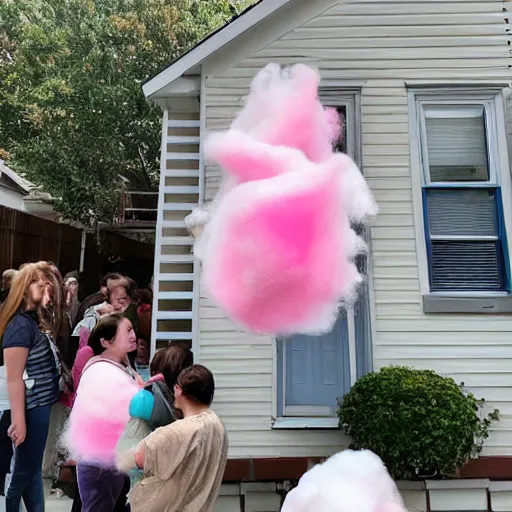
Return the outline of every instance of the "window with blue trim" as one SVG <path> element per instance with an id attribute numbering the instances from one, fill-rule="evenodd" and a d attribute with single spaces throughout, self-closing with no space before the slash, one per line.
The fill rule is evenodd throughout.
<path id="1" fill-rule="evenodd" d="M 366 283 L 361 286 L 359 300 L 354 306 L 341 310 L 336 324 L 331 332 L 318 336 L 295 335 L 285 339 L 276 340 L 277 357 L 276 361 L 277 407 L 277 417 L 273 428 L 324 428 L 337 427 L 337 401 L 347 393 L 355 380 L 371 370 L 371 352 L 370 323 L 368 303 L 368 291 Z M 360 146 L 359 123 L 359 93 L 341 94 L 339 90 L 330 92 L 324 90 L 321 96 L 325 104 L 335 106 L 340 114 L 342 122 L 342 134 L 336 145 L 337 150 L 348 153 L 355 161 L 359 161 Z M 365 275 L 367 270 L 367 255 L 361 255 L 357 262 L 360 271 Z M 355 226 L 356 231 L 363 237 L 362 227 Z"/>
<path id="2" fill-rule="evenodd" d="M 428 258 L 430 292 L 435 293 L 509 293 L 510 287 L 507 241 L 504 225 L 496 124 L 496 106 L 493 100 L 476 100 L 452 103 L 429 101 L 419 102 L 419 127 L 423 173 L 423 188 L 422 192 L 425 233 Z"/>

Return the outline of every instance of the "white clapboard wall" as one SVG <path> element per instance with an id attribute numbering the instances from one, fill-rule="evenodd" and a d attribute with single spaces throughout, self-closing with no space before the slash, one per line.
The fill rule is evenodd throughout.
<path id="1" fill-rule="evenodd" d="M 512 322 L 511 316 L 473 315 L 425 315 L 422 309 L 416 237 L 425 235 L 415 227 L 410 147 L 408 98 L 406 84 L 454 84 L 507 83 L 511 79 L 509 38 L 511 2 L 467 0 L 347 0 L 336 2 L 329 0 L 295 0 L 284 9 L 205 64 L 206 76 L 203 98 L 206 108 L 206 128 L 213 130 L 226 128 L 242 106 L 253 76 L 268 62 L 287 64 L 303 61 L 321 69 L 323 86 L 339 87 L 340 93 L 355 86 L 361 87 L 361 122 L 363 171 L 380 207 L 380 212 L 372 227 L 374 316 L 372 325 L 373 363 L 375 369 L 391 364 L 431 369 L 465 383 L 468 389 L 501 411 L 501 421 L 494 425 L 484 448 L 484 455 L 512 455 L 512 403 L 510 366 Z M 231 457 L 319 456 L 330 455 L 343 447 L 345 441 L 339 431 L 305 430 L 272 430 L 273 405 L 275 401 L 272 340 L 241 333 L 205 298 L 200 305 L 201 328 L 200 333 L 201 359 L 220 377 L 216 406 L 229 429 Z M 207 200 L 216 194 L 221 177 L 217 168 L 207 165 L 205 191 Z"/>

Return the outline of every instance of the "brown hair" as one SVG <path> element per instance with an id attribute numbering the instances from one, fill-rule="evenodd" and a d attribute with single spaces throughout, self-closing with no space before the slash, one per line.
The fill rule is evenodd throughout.
<path id="1" fill-rule="evenodd" d="M 136 284 L 132 279 L 122 276 L 120 278 L 115 280 L 113 284 L 108 287 L 107 296 L 107 300 L 110 304 L 111 294 L 114 289 L 120 288 L 124 288 L 128 297 L 133 300 L 136 294 Z"/>
<path id="2" fill-rule="evenodd" d="M 50 333 L 55 340 L 56 340 L 60 333 L 63 321 L 66 321 L 65 314 L 65 305 L 63 289 L 63 281 L 61 273 L 55 265 L 51 263 L 41 261 L 36 264 L 43 274 L 48 283 L 49 287 L 50 303 L 39 308 L 39 313 L 41 326 L 41 330 Z"/>
<path id="3" fill-rule="evenodd" d="M 19 271 L 15 269 L 6 269 L 2 274 L 2 279 L 5 283 L 7 287 L 8 288 L 9 288 L 12 282 L 12 281 Z"/>
<path id="4" fill-rule="evenodd" d="M 9 293 L 5 301 L 0 309 L 0 338 L 2 337 L 8 325 L 17 312 L 24 308 L 26 304 L 26 300 L 29 288 L 33 283 L 44 277 L 44 273 L 39 265 L 35 263 L 26 264 L 13 279 Z"/>
<path id="5" fill-rule="evenodd" d="M 182 370 L 193 365 L 193 354 L 191 350 L 179 344 L 170 344 L 167 348 L 157 351 L 150 363 L 150 373 L 153 376 L 159 373 L 163 374 L 167 387 L 172 391 Z"/>
<path id="6" fill-rule="evenodd" d="M 209 406 L 213 401 L 215 386 L 213 374 L 205 367 L 201 365 L 193 365 L 183 370 L 178 377 L 177 383 L 181 388 L 184 396 L 200 404 Z"/>
<path id="7" fill-rule="evenodd" d="M 112 341 L 116 335 L 120 322 L 127 317 L 119 313 L 113 313 L 106 317 L 100 319 L 92 331 L 87 344 L 92 348 L 95 357 L 101 354 L 107 349 L 102 345 L 101 340 Z"/>
<path id="8" fill-rule="evenodd" d="M 150 289 L 137 289 L 136 292 L 136 299 L 139 305 L 140 304 L 147 304 L 152 305 L 153 297 L 153 295 Z"/>
<path id="9" fill-rule="evenodd" d="M 117 273 L 111 272 L 113 273 L 108 273 L 100 279 L 100 287 L 107 287 L 108 283 L 108 281 L 112 280 L 116 281 L 124 278 L 124 276 L 118 273 Z"/>

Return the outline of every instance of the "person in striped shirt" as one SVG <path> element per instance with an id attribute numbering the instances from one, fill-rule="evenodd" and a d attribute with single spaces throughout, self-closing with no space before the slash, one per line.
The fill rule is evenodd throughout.
<path id="1" fill-rule="evenodd" d="M 14 452 L 11 464 L 10 482 L 6 482 L 6 512 L 18 512 L 22 498 L 27 512 L 44 512 L 44 498 L 42 476 L 42 463 L 49 426 L 51 406 L 60 399 L 59 380 L 59 363 L 52 345 L 52 340 L 41 331 L 38 310 L 48 298 L 45 276 L 49 271 L 41 262 L 24 265 L 13 281 L 10 292 L 0 311 L 0 336 L 2 343 L 0 354 L 0 366 L 6 365 L 7 387 L 10 408 L 1 412 L 1 422 L 0 439 L 9 436 L 14 446 Z"/>

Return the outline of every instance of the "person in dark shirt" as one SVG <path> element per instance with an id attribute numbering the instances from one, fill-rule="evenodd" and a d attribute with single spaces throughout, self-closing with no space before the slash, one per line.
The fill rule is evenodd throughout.
<path id="1" fill-rule="evenodd" d="M 37 312 L 47 299 L 47 283 L 44 278 L 46 272 L 42 263 L 25 265 L 13 281 L 9 295 L 0 312 L 0 338 L 2 338 L 2 349 L 0 353 L 0 364 L 6 367 L 9 409 L 2 411 L 2 426 L 4 430 L 0 432 L 0 438 L 4 440 L 7 435 L 14 444 L 14 462 L 10 482 L 6 490 L 6 512 L 19 512 L 22 498 L 27 512 L 39 512 L 44 510 L 44 497 L 42 477 L 42 462 L 49 426 L 51 406 L 60 399 L 59 380 L 59 363 L 53 341 L 42 332 L 39 326 L 40 319 Z"/>

